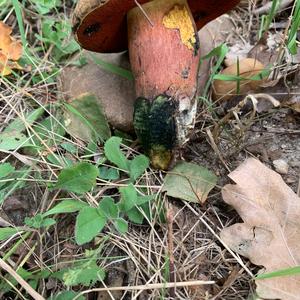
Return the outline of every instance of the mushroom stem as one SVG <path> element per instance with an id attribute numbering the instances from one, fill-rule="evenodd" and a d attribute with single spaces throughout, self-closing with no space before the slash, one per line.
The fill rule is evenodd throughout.
<path id="1" fill-rule="evenodd" d="M 155 168 L 166 169 L 171 161 L 172 151 L 186 142 L 189 131 L 193 128 L 196 112 L 197 75 L 200 55 L 199 50 L 199 44 L 196 26 L 192 15 L 186 0 L 154 0 L 143 5 L 143 12 L 138 6 L 128 11 L 128 42 L 130 61 L 135 80 L 136 100 L 134 118 L 134 124 L 137 135 L 148 154 Z M 151 20 L 151 25 L 145 15 Z"/>

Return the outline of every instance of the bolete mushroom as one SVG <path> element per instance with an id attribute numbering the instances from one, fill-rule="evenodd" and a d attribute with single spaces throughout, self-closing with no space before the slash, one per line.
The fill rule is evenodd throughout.
<path id="1" fill-rule="evenodd" d="M 220 72 L 221 75 L 226 75 L 233 76 L 233 81 L 228 81 L 217 79 L 213 81 L 213 99 L 217 101 L 226 101 L 234 96 L 241 95 L 245 94 L 252 90 L 253 91 L 257 90 L 264 81 L 264 79 L 258 80 L 253 80 L 253 77 L 260 75 L 265 69 L 264 65 L 255 58 L 246 58 L 239 61 L 239 63 L 235 63 L 229 66 Z M 238 81 L 234 78 L 240 76 L 239 89 L 238 88 Z"/>
<path id="2" fill-rule="evenodd" d="M 85 49 L 98 52 L 118 52 L 129 49 L 130 62 L 135 81 L 136 98 L 134 116 L 134 125 L 136 133 L 155 168 L 167 169 L 172 157 L 173 150 L 187 141 L 189 132 L 194 126 L 197 104 L 196 96 L 197 92 L 197 75 L 200 57 L 197 31 L 208 22 L 234 7 L 240 0 L 152 0 L 142 0 L 138 2 L 134 0 L 79 0 L 73 16 L 73 30 L 79 44 Z"/>

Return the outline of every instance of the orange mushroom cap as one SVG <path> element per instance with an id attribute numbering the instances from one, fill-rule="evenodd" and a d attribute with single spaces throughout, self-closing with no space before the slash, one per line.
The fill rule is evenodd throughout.
<path id="1" fill-rule="evenodd" d="M 127 50 L 127 12 L 136 6 L 135 0 L 80 0 L 75 9 L 73 16 L 73 31 L 79 44 L 84 48 L 91 51 L 104 53 L 119 52 Z M 241 0 L 187 0 L 188 3 L 195 20 L 196 25 L 198 30 L 210 21 L 225 13 L 238 4 Z M 149 0 L 138 0 L 141 5 L 150 1 Z"/>

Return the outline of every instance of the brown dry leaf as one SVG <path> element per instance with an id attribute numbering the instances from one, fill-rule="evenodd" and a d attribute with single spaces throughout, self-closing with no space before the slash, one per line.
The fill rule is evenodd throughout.
<path id="1" fill-rule="evenodd" d="M 226 244 L 233 250 L 244 256 L 248 257 L 252 263 L 265 267 L 264 272 L 268 273 L 271 272 L 300 265 L 300 199 L 285 183 L 280 175 L 270 169 L 254 158 L 251 158 L 246 161 L 228 176 L 237 184 L 230 184 L 225 186 L 222 190 L 222 195 L 225 202 L 233 206 L 237 211 L 244 222 L 236 224 L 222 230 L 221 237 Z M 272 299 L 292 300 L 300 299 L 300 276 L 294 276 L 276 277 L 268 279 L 256 280 L 258 295 L 263 298 Z"/>
<path id="2" fill-rule="evenodd" d="M 19 60 L 22 54 L 22 45 L 20 41 L 16 41 L 15 39 L 10 36 L 12 32 L 11 28 L 1 21 L 0 22 L 0 71 L 3 76 L 5 76 L 11 74 L 13 68 L 14 69 L 22 69 L 22 67 L 15 61 Z"/>
<path id="3" fill-rule="evenodd" d="M 12 73 L 12 69 L 17 69 L 21 70 L 23 69 L 17 62 L 13 61 L 9 61 L 6 55 L 4 55 L 0 50 L 0 71 L 2 76 L 6 76 Z"/>

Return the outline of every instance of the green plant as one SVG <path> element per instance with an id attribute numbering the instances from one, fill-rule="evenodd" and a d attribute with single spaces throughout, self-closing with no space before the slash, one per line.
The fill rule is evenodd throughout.
<path id="1" fill-rule="evenodd" d="M 295 0 L 293 4 L 293 7 L 292 12 L 290 17 L 290 21 L 288 30 L 288 34 L 286 40 L 286 45 L 288 49 L 292 55 L 296 55 L 297 53 L 297 44 L 300 42 L 297 42 L 297 33 L 300 27 L 300 2 L 299 0 Z M 272 21 L 276 15 L 280 2 L 279 0 L 273 0 L 271 8 L 268 14 L 269 15 L 262 15 L 261 19 L 260 28 L 258 34 L 259 38 L 261 38 L 265 32 L 267 32 L 269 29 Z"/>
<path id="2" fill-rule="evenodd" d="M 217 57 L 217 61 L 212 69 L 209 79 L 206 84 L 202 93 L 200 100 L 204 101 L 208 106 L 209 109 L 212 110 L 212 103 L 209 103 L 207 99 L 208 97 L 208 92 L 215 75 L 216 75 L 227 54 L 229 50 L 226 44 L 221 44 L 206 55 L 200 59 L 200 65 L 203 61 L 204 60 L 209 59 L 216 56 Z"/>
<path id="3" fill-rule="evenodd" d="M 4 164 L 0 164 L 0 205 L 4 202 L 6 198 L 13 194 L 16 190 L 21 189 L 25 184 L 25 180 L 29 174 L 31 170 L 30 168 L 26 167 L 20 168 L 22 169 L 17 170 L 9 163 L 2 163 Z"/>
<path id="4" fill-rule="evenodd" d="M 66 200 L 46 213 L 44 216 L 49 216 L 49 214 L 65 213 L 70 212 L 79 211 L 76 219 L 75 234 L 75 239 L 78 244 L 83 244 L 92 240 L 104 228 L 106 224 L 112 224 L 121 233 L 125 233 L 128 229 L 128 225 L 124 218 L 126 215 L 133 223 L 141 224 L 144 218 L 143 211 L 143 207 L 155 197 L 153 196 L 140 196 L 133 184 L 129 183 L 127 186 L 119 188 L 121 199 L 117 204 L 111 197 L 104 197 L 100 202 L 98 207 L 83 206 L 73 201 Z M 58 180 L 54 188 L 60 188 L 80 194 L 87 192 L 95 186 L 97 177 L 100 173 L 96 166 L 83 162 L 62 170 L 59 175 Z M 104 147 L 106 156 L 109 161 L 115 164 L 123 171 L 129 174 L 131 182 L 133 182 L 141 176 L 149 165 L 148 158 L 143 155 L 136 156 L 133 160 L 128 160 L 120 149 L 121 138 L 113 137 L 106 142 Z M 109 174 L 114 169 L 106 167 L 105 171 Z"/>
<path id="5" fill-rule="evenodd" d="M 268 15 L 262 15 L 261 20 L 260 28 L 259 33 L 259 38 L 261 38 L 266 31 L 268 31 L 272 21 L 274 18 L 278 9 L 280 2 L 279 0 L 272 0 L 272 5 Z"/>
<path id="6" fill-rule="evenodd" d="M 35 35 L 39 40 L 43 42 L 47 49 L 48 48 L 53 47 L 52 54 L 54 61 L 61 62 L 67 56 L 77 52 L 81 47 L 77 44 L 72 35 L 71 25 L 69 20 L 64 20 L 58 21 L 54 19 L 44 19 L 42 25 L 42 35 Z"/>
<path id="7" fill-rule="evenodd" d="M 297 43 L 297 34 L 299 30 L 300 26 L 300 0 L 296 0 L 294 3 L 292 16 L 290 29 L 289 30 L 287 42 L 287 46 L 289 50 L 292 55 L 296 55 L 297 53 L 297 47 L 300 47 L 299 46 L 299 40 Z"/>
<path id="8" fill-rule="evenodd" d="M 106 157 L 130 176 L 128 185 L 119 188 L 120 196 L 120 201 L 116 203 L 111 197 L 104 197 L 100 202 L 98 207 L 89 206 L 87 203 L 76 200 L 70 199 L 63 200 L 51 209 L 42 214 L 38 214 L 31 218 L 26 218 L 25 223 L 26 225 L 35 229 L 54 225 L 56 223 L 55 219 L 48 217 L 54 215 L 78 212 L 76 219 L 75 232 L 75 240 L 80 245 L 91 241 L 108 224 L 112 224 L 119 233 L 126 233 L 128 229 L 128 223 L 124 218 L 127 216 L 129 220 L 137 224 L 141 224 L 147 212 L 147 206 L 149 202 L 154 199 L 154 195 L 141 195 L 141 192 L 136 189 L 133 184 L 144 172 L 149 165 L 148 158 L 143 155 L 137 155 L 133 160 L 128 160 L 120 149 L 121 138 L 113 137 L 106 142 L 104 149 Z M 61 189 L 81 195 L 92 190 L 96 185 L 96 181 L 99 176 L 100 172 L 98 167 L 87 162 L 80 162 L 63 169 L 58 176 L 57 182 L 50 187 L 53 189 Z M 3 166 L 7 168 L 7 172 L 11 170 L 8 166 Z M 106 168 L 107 172 L 114 169 Z"/>
<path id="9" fill-rule="evenodd" d="M 258 279 L 266 279 L 270 278 L 286 276 L 299 275 L 300 273 L 300 266 L 296 266 L 298 267 L 293 267 L 285 269 L 282 269 L 277 271 L 266 273 L 257 275 L 255 278 Z"/>

